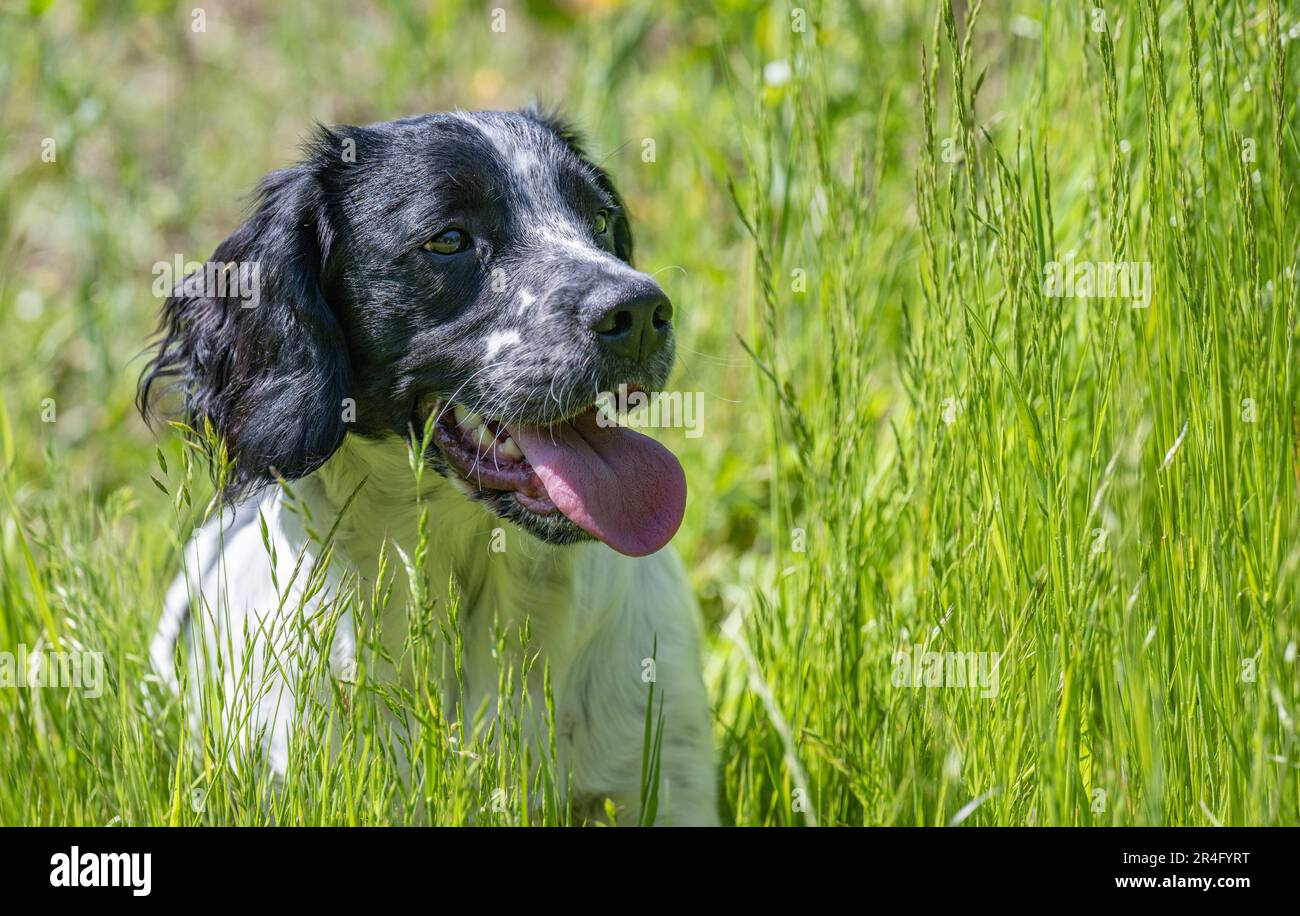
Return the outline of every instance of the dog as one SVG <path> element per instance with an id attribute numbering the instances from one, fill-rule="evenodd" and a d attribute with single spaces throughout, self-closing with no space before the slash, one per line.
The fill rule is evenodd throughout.
<path id="1" fill-rule="evenodd" d="M 358 661 L 356 619 L 338 597 L 349 587 L 368 593 L 381 575 L 381 546 L 421 560 L 430 583 L 458 588 L 464 694 L 448 683 L 443 693 L 471 712 L 496 699 L 498 628 L 525 626 L 552 676 L 557 753 L 576 810 L 613 800 L 621 823 L 637 815 L 650 669 L 654 674 L 656 719 L 663 710 L 658 822 L 707 826 L 718 821 L 710 710 L 699 662 L 698 614 L 682 562 L 668 544 L 684 516 L 685 478 L 677 458 L 648 436 L 604 421 L 594 405 L 600 391 L 662 391 L 674 361 L 673 306 L 654 278 L 633 268 L 633 240 L 625 204 L 608 174 L 588 157 L 572 127 L 535 107 L 517 112 L 448 112 L 361 126 L 319 127 L 298 165 L 265 176 L 253 215 L 216 248 L 211 263 L 257 266 L 256 306 L 223 290 L 179 288 L 163 305 L 158 338 L 139 384 L 139 407 L 148 419 L 159 415 L 159 393 L 174 388 L 189 424 L 215 429 L 231 464 L 224 486 L 232 506 L 203 525 L 185 547 L 183 569 L 169 588 L 150 656 L 160 679 L 178 691 L 177 648 L 183 644 L 190 673 L 190 731 L 202 733 L 204 684 L 223 692 L 226 713 L 282 780 L 289 765 L 303 643 L 292 643 L 290 617 L 329 618 L 335 628 L 320 645 L 332 677 L 347 680 Z M 379 641 L 396 655 L 410 631 L 407 576 L 388 574 L 395 593 L 378 620 Z M 367 675 L 406 684 L 430 673 L 378 659 Z M 417 496 L 410 455 L 430 471 Z M 430 520 L 427 548 L 416 552 L 421 512 Z M 328 555 L 324 583 L 302 573 Z M 541 664 L 522 689 L 539 696 Z M 545 742 L 544 721 L 530 733 Z"/>

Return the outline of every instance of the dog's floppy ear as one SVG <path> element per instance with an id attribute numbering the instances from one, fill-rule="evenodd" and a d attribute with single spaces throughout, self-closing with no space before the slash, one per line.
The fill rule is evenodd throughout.
<path id="1" fill-rule="evenodd" d="M 155 383 L 173 381 L 183 392 L 185 413 L 192 424 L 209 420 L 222 437 L 234 465 L 232 489 L 243 490 L 278 477 L 297 478 L 316 470 L 340 445 L 345 435 L 344 402 L 350 386 L 345 337 L 322 292 L 322 276 L 334 241 L 319 175 L 320 159 L 271 173 L 262 180 L 256 212 L 218 247 L 204 271 L 188 276 L 164 303 L 156 352 L 139 381 L 138 406 L 148 418 Z"/>
<path id="2" fill-rule="evenodd" d="M 612 198 L 623 213 L 623 218 L 614 221 L 614 248 L 617 256 L 631 265 L 633 259 L 633 241 L 627 207 L 625 202 L 606 171 L 590 159 L 585 150 L 582 134 L 558 111 L 546 111 L 537 101 L 519 113 L 541 125 L 557 137 L 591 170 L 597 184 Z"/>

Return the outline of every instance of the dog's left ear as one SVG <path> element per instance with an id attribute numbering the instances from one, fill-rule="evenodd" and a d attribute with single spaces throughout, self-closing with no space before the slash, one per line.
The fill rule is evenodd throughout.
<path id="1" fill-rule="evenodd" d="M 323 292 L 323 279 L 334 239 L 321 180 L 325 162 L 319 151 L 300 165 L 268 174 L 260 185 L 260 202 L 252 216 L 217 247 L 203 274 L 187 277 L 163 306 L 158 347 L 139 384 L 138 405 L 147 418 L 155 383 L 172 379 L 183 391 L 186 418 L 195 425 L 209 419 L 223 439 L 235 467 L 231 490 L 244 491 L 280 476 L 291 479 L 313 472 L 340 446 L 346 432 L 345 403 L 350 383 L 346 341 Z M 315 149 L 325 150 L 327 133 L 323 130 Z"/>
<path id="2" fill-rule="evenodd" d="M 623 214 L 623 218 L 616 220 L 613 225 L 615 249 L 617 256 L 629 264 L 633 261 L 633 238 L 626 204 L 607 172 L 589 158 L 584 148 L 584 139 L 579 131 L 557 111 L 545 111 L 539 103 L 535 102 L 520 113 L 547 129 L 565 144 L 592 172 L 598 185 L 614 200 Z"/>

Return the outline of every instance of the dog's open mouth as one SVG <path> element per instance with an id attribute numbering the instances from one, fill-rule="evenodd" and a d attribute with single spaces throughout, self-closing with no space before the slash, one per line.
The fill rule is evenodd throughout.
<path id="1" fill-rule="evenodd" d="M 433 415 L 433 442 L 448 464 L 448 472 L 460 476 L 482 499 L 507 495 L 530 516 L 540 520 L 565 518 L 591 536 L 628 556 L 643 556 L 661 549 L 675 534 L 683 518 L 686 492 L 684 473 L 674 454 L 653 439 L 629 428 L 603 422 L 595 406 L 569 419 L 542 426 L 503 423 L 474 413 L 465 407 L 428 396 L 421 399 L 413 417 L 417 437 Z"/>

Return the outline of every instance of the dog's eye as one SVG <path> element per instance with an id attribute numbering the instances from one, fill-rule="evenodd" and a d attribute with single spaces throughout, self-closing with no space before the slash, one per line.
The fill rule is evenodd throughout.
<path id="1" fill-rule="evenodd" d="M 609 230 L 609 213 L 605 210 L 599 210 L 596 214 L 593 220 L 592 227 L 596 235 L 603 235 Z"/>
<path id="2" fill-rule="evenodd" d="M 471 239 L 467 233 L 459 229 L 452 228 L 444 230 L 422 245 L 422 249 L 429 252 L 447 255 L 458 253 L 470 247 Z"/>

